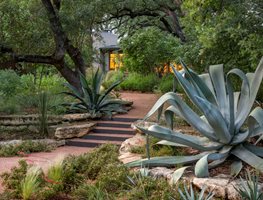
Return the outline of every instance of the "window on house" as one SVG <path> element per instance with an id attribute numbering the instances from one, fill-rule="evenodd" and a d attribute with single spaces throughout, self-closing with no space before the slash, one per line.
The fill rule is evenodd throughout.
<path id="1" fill-rule="evenodd" d="M 123 55 L 124 54 L 120 53 L 111 52 L 110 55 L 109 69 L 111 70 L 115 70 L 123 66 L 123 60 L 122 62 L 123 56 Z"/>

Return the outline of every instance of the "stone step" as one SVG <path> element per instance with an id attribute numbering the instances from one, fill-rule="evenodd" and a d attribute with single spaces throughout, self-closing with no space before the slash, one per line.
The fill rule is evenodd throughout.
<path id="1" fill-rule="evenodd" d="M 121 134 L 130 135 L 134 135 L 135 133 L 135 131 L 131 129 L 130 130 L 116 129 L 108 129 L 96 128 L 91 131 L 94 133 L 100 133 L 115 134 Z"/>
<path id="2" fill-rule="evenodd" d="M 115 117 L 111 119 L 109 118 L 103 118 L 100 120 L 105 121 L 112 121 L 127 122 L 134 122 L 140 119 L 138 118 L 125 118 L 127 117 L 123 118 L 119 117 Z"/>
<path id="3" fill-rule="evenodd" d="M 130 137 L 130 136 L 123 137 L 123 135 L 119 135 L 122 137 L 116 136 L 111 136 L 99 135 L 95 135 L 87 134 L 89 135 L 84 135 L 86 136 L 82 137 L 82 139 L 89 140 L 89 141 L 92 140 L 99 140 L 114 141 L 123 141 Z"/>
<path id="4" fill-rule="evenodd" d="M 129 138 L 133 136 L 134 135 L 124 134 L 119 134 L 105 133 L 95 133 L 91 132 L 84 136 L 85 137 L 91 135 L 92 136 L 107 137 L 116 137 Z"/>
<path id="5" fill-rule="evenodd" d="M 131 124 L 126 124 L 114 123 L 102 122 L 98 122 L 97 125 L 97 127 L 103 127 L 118 128 L 131 128 Z"/>

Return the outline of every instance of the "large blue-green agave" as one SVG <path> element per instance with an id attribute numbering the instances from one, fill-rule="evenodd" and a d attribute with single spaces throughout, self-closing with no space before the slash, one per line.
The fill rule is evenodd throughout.
<path id="1" fill-rule="evenodd" d="M 171 105 L 163 112 L 169 128 L 158 125 L 152 125 L 147 129 L 140 127 L 137 128 L 149 135 L 162 139 L 160 144 L 178 146 L 184 146 L 199 150 L 200 154 L 187 156 L 176 156 L 156 157 L 135 161 L 127 164 L 131 167 L 136 166 L 175 166 L 178 164 L 186 165 L 196 163 L 194 169 L 196 177 L 205 177 L 209 176 L 209 169 L 217 166 L 224 162 L 232 154 L 240 160 L 232 165 L 232 170 L 239 171 L 242 167 L 242 160 L 263 173 L 263 147 L 256 146 L 256 143 L 251 143 L 251 138 L 258 136 L 260 137 L 263 133 L 263 110 L 259 107 L 252 109 L 263 77 L 263 58 L 262 58 L 255 72 L 246 74 L 240 70 L 235 68 L 224 74 L 222 64 L 218 65 L 213 65 L 209 67 L 209 73 L 200 75 L 189 69 L 183 63 L 185 76 L 173 69 L 174 74 L 187 95 L 200 111 L 203 115 L 199 115 L 190 108 L 176 93 L 170 92 L 163 95 L 144 118 L 146 119 L 153 115 L 156 111 L 162 112 L 164 103 L 167 102 Z M 181 132 L 172 130 L 174 114 L 185 120 L 196 130 L 200 133 L 200 136 L 189 135 Z M 238 76 L 242 81 L 242 85 L 240 91 L 234 91 L 231 76 Z"/>

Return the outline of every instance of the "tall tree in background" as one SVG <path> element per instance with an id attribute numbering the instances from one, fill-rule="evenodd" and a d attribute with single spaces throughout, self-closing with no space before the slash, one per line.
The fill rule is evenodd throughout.
<path id="1" fill-rule="evenodd" d="M 210 65 L 213 64 L 224 63 L 225 67 L 229 69 L 235 67 L 241 68 L 245 71 L 254 71 L 260 59 L 263 55 L 263 1 L 259 0 L 233 0 L 229 1 L 221 0 L 213 0 L 209 1 L 197 0 L 185 0 L 182 7 L 186 14 L 184 18 L 182 18 L 182 23 L 185 28 L 184 30 L 188 39 L 188 43 L 177 48 L 177 53 L 180 55 L 189 63 L 197 67 L 197 70 L 202 71 Z"/>
<path id="2" fill-rule="evenodd" d="M 79 20 L 83 14 L 79 9 L 80 4 L 74 5 L 74 3 L 83 3 L 83 1 L 74 2 L 67 0 L 62 2 L 59 0 L 41 0 L 41 3 L 37 1 L 12 1 L 2 1 L 0 4 L 1 25 L 0 36 L 0 53 L 2 65 L 3 68 L 5 64 L 14 66 L 18 63 L 29 63 L 44 64 L 48 66 L 54 66 L 69 83 L 77 88 L 80 88 L 80 82 L 79 73 L 85 74 L 85 70 L 89 62 L 89 52 L 84 56 L 91 39 L 92 18 L 84 17 L 82 21 Z"/>
<path id="3" fill-rule="evenodd" d="M 145 1 L 137 0 L 127 0 L 123 1 L 117 0 L 110 0 L 106 1 L 100 0 L 73 0 L 45 0 L 37 1 L 31 0 L 27 1 L 3 0 L 0 4 L 0 22 L 2 26 L 0 28 L 0 63 L 1 67 L 16 67 L 20 64 L 28 63 L 41 64 L 48 66 L 54 66 L 69 83 L 78 88 L 80 87 L 79 72 L 85 74 L 85 68 L 91 63 L 92 53 L 92 49 L 87 47 L 92 46 L 92 31 L 110 28 L 116 30 L 123 35 L 130 34 L 141 28 L 152 26 L 168 32 L 177 37 L 183 42 L 186 41 L 179 22 L 180 8 L 181 2 L 177 0 L 149 0 Z"/>
<path id="4" fill-rule="evenodd" d="M 162 30 L 171 34 L 180 39 L 181 42 L 185 42 L 186 40 L 182 27 L 180 23 L 180 19 L 184 14 L 181 9 L 182 1 L 180 0 L 107 0 L 109 1 L 101 0 L 96 0 L 92 3 L 98 7 L 102 8 L 105 12 L 105 14 L 102 22 L 108 24 L 112 29 L 116 29 L 122 35 L 129 35 L 135 33 L 135 31 L 146 27 L 156 27 Z"/>

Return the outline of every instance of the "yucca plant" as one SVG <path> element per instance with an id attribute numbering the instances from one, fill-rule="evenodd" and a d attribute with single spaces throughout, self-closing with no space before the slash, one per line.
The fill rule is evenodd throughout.
<path id="1" fill-rule="evenodd" d="M 127 112 L 123 107 L 123 102 L 119 99 L 114 99 L 110 97 L 110 92 L 122 82 L 118 81 L 114 83 L 104 92 L 100 92 L 104 76 L 104 74 L 98 69 L 94 75 L 90 84 L 87 80 L 84 75 L 80 74 L 81 88 L 82 91 L 80 91 L 71 85 L 67 83 L 64 85 L 71 91 L 63 93 L 76 98 L 77 102 L 66 104 L 65 105 L 69 106 L 70 110 L 80 112 L 86 112 L 90 113 L 94 117 L 104 114 L 111 116 L 113 112 Z"/>
<path id="2" fill-rule="evenodd" d="M 209 67 L 209 73 L 198 76 L 195 72 L 189 69 L 182 62 L 185 72 L 184 77 L 174 69 L 174 74 L 189 98 L 203 115 L 200 115 L 195 112 L 175 93 L 171 92 L 167 93 L 160 98 L 146 116 L 145 120 L 158 111 L 159 118 L 162 111 L 164 103 L 167 102 L 171 105 L 164 111 L 165 119 L 170 128 L 168 128 L 158 125 L 153 125 L 146 129 L 141 127 L 137 127 L 143 132 L 163 140 L 158 143 L 169 145 L 190 147 L 199 151 L 199 154 L 188 156 L 177 156 L 157 157 L 140 160 L 128 163 L 128 166 L 174 166 L 178 164 L 190 164 L 195 163 L 195 175 L 198 177 L 205 177 L 209 176 L 209 168 L 215 167 L 221 164 L 231 155 L 232 155 L 245 162 L 262 172 L 263 172 L 263 148 L 258 146 L 251 142 L 251 138 L 262 135 L 263 133 L 263 110 L 259 107 L 254 108 L 251 112 L 263 75 L 263 58 L 262 58 L 255 72 L 255 73 L 244 74 L 240 69 L 233 69 L 225 75 L 223 71 L 223 65 L 213 65 Z M 172 130 L 174 114 L 185 120 L 196 130 L 200 133 L 200 136 L 190 135 Z M 242 85 L 240 91 L 234 91 L 231 75 L 237 75 L 242 81 Z M 232 166 L 233 170 L 240 169 L 234 165 L 241 165 L 241 160 Z"/>
<path id="3" fill-rule="evenodd" d="M 42 91 L 39 96 L 39 130 L 40 134 L 41 134 L 46 137 L 48 136 L 48 96 L 46 91 Z"/>
<path id="4" fill-rule="evenodd" d="M 188 191 L 186 184 L 184 184 L 184 192 L 179 188 L 178 187 L 178 191 L 182 200 L 211 200 L 213 198 L 214 194 L 211 192 L 210 191 L 207 195 L 205 194 L 207 187 L 208 186 L 203 186 L 200 192 L 201 193 L 196 193 L 193 188 L 192 183 L 190 183 L 190 188 Z"/>
<path id="5" fill-rule="evenodd" d="M 27 200 L 31 198 L 33 194 L 37 192 L 38 189 L 40 184 L 39 177 L 41 173 L 41 169 L 38 167 L 32 166 L 34 167 L 29 168 L 25 178 L 22 180 L 21 185 L 21 196 L 23 200 Z"/>
<path id="6" fill-rule="evenodd" d="M 263 194 L 260 190 L 258 178 L 259 180 L 259 178 L 258 174 L 251 174 L 248 170 L 245 176 L 245 180 L 244 181 L 241 177 L 241 183 L 240 187 L 236 188 L 235 186 L 235 188 L 244 200 L 262 200 L 263 198 Z"/>

